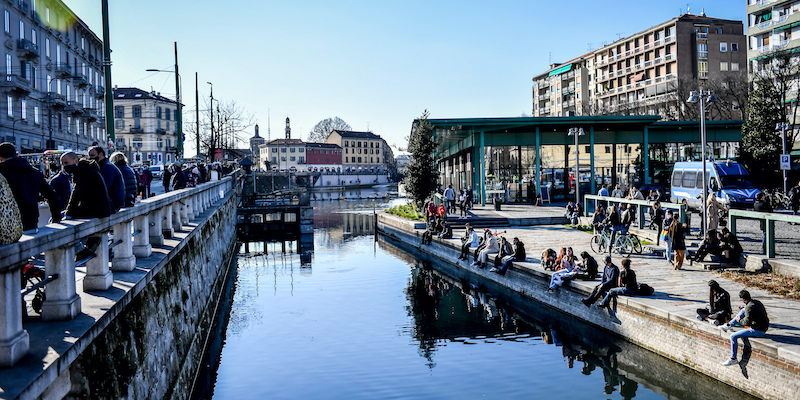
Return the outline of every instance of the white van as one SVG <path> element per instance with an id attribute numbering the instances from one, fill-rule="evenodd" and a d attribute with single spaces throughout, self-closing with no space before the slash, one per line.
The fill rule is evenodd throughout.
<path id="1" fill-rule="evenodd" d="M 153 175 L 153 179 L 162 179 L 164 170 L 164 166 L 162 165 L 154 165 L 149 167 L 149 169 Z"/>
<path id="2" fill-rule="evenodd" d="M 707 175 L 709 179 L 708 186 L 715 194 L 720 202 L 734 208 L 752 208 L 756 196 L 760 191 L 743 165 L 732 161 L 708 161 L 706 165 Z M 694 162 L 677 162 L 674 167 L 672 176 L 670 197 L 672 202 L 686 204 L 689 208 L 701 209 L 703 181 L 703 161 Z"/>

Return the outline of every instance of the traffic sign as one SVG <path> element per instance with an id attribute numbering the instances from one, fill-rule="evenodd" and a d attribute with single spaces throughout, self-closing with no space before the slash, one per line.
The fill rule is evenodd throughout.
<path id="1" fill-rule="evenodd" d="M 780 170 L 791 170 L 791 166 L 790 155 L 788 154 L 781 154 L 780 157 Z"/>

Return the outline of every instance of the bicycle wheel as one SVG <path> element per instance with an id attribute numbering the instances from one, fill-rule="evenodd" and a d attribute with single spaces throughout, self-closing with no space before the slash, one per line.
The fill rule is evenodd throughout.
<path id="1" fill-rule="evenodd" d="M 605 242 L 601 234 L 596 234 L 591 237 L 590 242 L 590 246 L 593 251 L 598 254 L 604 253 L 605 249 Z"/>
<path id="2" fill-rule="evenodd" d="M 628 257 L 632 254 L 633 248 L 633 244 L 631 239 L 627 236 L 618 239 L 618 245 L 614 248 L 619 254 L 623 256 Z"/>
<path id="3" fill-rule="evenodd" d="M 641 254 L 643 250 L 641 242 L 637 235 L 633 234 L 630 237 L 633 248 L 633 249 L 637 254 Z"/>

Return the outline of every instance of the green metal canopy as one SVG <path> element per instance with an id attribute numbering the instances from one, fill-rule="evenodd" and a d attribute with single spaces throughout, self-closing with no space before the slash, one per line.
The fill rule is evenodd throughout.
<path id="1" fill-rule="evenodd" d="M 548 77 L 553 76 L 559 75 L 567 72 L 571 70 L 573 66 L 572 62 L 569 64 L 565 65 L 556 69 L 552 71 L 548 74 Z"/>

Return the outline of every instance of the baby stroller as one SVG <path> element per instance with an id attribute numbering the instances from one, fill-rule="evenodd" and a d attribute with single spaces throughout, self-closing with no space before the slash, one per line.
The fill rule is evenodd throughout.
<path id="1" fill-rule="evenodd" d="M 542 254 L 541 263 L 545 270 L 549 269 L 554 271 L 556 262 L 557 254 L 555 250 L 551 248 L 547 248 Z"/>

